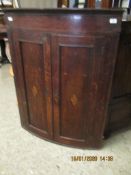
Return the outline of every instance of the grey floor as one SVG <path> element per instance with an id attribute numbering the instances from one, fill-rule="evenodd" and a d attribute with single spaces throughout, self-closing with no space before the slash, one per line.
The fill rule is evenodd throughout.
<path id="1" fill-rule="evenodd" d="M 104 142 L 103 148 L 99 150 L 88 150 L 76 149 L 64 146 L 57 145 L 43 140 L 29 133 L 21 128 L 16 97 L 13 79 L 9 73 L 9 65 L 5 65 L 0 68 L 0 175 L 131 175 L 131 130 L 129 129 L 123 131 L 118 133 L 114 134 L 111 138 Z M 75 162 L 71 161 L 71 156 L 98 156 L 98 161 L 96 162 L 87 161 L 83 162 Z M 99 156 L 113 156 L 114 160 L 110 162 L 106 161 L 100 161 Z"/>

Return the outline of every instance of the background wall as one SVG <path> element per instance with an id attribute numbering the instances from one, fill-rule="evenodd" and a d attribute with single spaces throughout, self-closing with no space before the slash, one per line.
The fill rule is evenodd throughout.
<path id="1" fill-rule="evenodd" d="M 123 8 L 127 8 L 129 5 L 129 0 L 123 0 L 122 6 Z"/>
<path id="2" fill-rule="evenodd" d="M 19 3 L 20 7 L 25 8 L 57 8 L 57 0 L 18 0 L 18 5 Z"/>

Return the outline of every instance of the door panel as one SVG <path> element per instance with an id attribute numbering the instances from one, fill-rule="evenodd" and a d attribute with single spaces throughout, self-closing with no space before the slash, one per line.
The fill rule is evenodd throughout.
<path id="1" fill-rule="evenodd" d="M 60 128 L 60 134 L 65 137 L 68 137 L 78 139 L 85 139 L 84 136 L 84 127 L 86 111 L 86 103 L 85 99 L 87 98 L 88 94 L 86 93 L 86 89 L 88 84 L 86 80 L 87 76 L 89 75 L 88 71 L 89 61 L 92 61 L 91 60 L 87 60 L 86 57 L 87 56 L 91 59 L 91 55 L 93 51 L 93 48 L 87 47 L 82 46 L 84 47 L 75 46 L 77 47 L 69 46 L 61 46 L 60 49 L 60 64 L 59 66 L 60 70 L 59 74 L 60 82 Z M 83 100 L 83 103 L 80 102 Z M 77 70 L 77 75 L 76 73 Z"/>
<path id="2" fill-rule="evenodd" d="M 106 105 L 104 97 L 105 93 L 102 95 L 102 89 L 104 92 L 102 81 L 100 76 L 102 75 L 103 71 L 102 67 L 105 62 L 104 60 L 105 44 L 103 37 L 73 36 L 54 36 L 52 41 L 53 53 L 53 88 L 54 110 L 54 132 L 55 140 L 60 141 L 64 143 L 68 143 L 80 145 L 84 145 L 94 141 L 98 142 L 98 140 L 103 136 L 101 136 L 104 123 L 105 113 L 105 107 Z M 106 93 L 108 92 L 108 88 L 107 89 Z"/>
<path id="3" fill-rule="evenodd" d="M 26 104 L 24 105 L 27 111 L 28 115 L 27 116 L 29 117 L 22 116 L 21 119 L 26 121 L 26 126 L 30 130 L 42 136 L 48 137 L 52 137 L 52 99 L 51 78 L 50 47 L 50 38 L 48 35 L 41 33 L 43 32 L 36 32 L 32 31 L 27 32 L 22 31 L 18 31 L 14 34 L 17 39 L 15 43 L 15 47 L 17 56 L 21 64 L 20 66 L 21 76 L 23 75 L 23 88 L 21 87 L 25 92 L 25 100 Z"/>

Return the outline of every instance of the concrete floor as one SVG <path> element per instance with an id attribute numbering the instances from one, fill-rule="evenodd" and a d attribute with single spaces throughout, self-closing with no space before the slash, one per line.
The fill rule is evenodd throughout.
<path id="1" fill-rule="evenodd" d="M 131 173 L 131 129 L 127 129 L 124 131 L 117 133 L 113 135 L 109 139 L 105 141 L 102 150 L 85 150 L 72 148 L 51 143 L 38 138 L 29 133 L 25 130 L 21 128 L 18 110 L 16 97 L 13 79 L 9 74 L 9 65 L 5 65 L 0 68 L 0 175 L 130 175 Z M 78 156 L 98 156 L 98 161 L 96 162 L 87 161 L 83 162 L 75 162 L 71 161 L 71 156 Z M 113 156 L 114 160 L 109 162 L 107 161 L 100 161 L 99 156 Z"/>

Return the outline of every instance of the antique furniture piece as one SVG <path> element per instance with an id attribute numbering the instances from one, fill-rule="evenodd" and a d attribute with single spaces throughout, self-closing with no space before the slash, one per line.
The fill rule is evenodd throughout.
<path id="1" fill-rule="evenodd" d="M 6 51 L 5 46 L 6 48 L 5 44 L 5 40 L 3 39 L 7 38 L 7 31 L 4 21 L 4 14 L 2 10 L 0 10 L 0 46 L 1 52 L 0 65 L 4 63 L 9 63 L 9 61 L 6 54 Z"/>
<path id="2" fill-rule="evenodd" d="M 58 0 L 58 7 L 62 7 L 63 3 L 66 7 L 70 8 L 70 4 L 72 4 L 72 1 L 73 1 L 74 4 L 78 4 L 84 1 L 85 2 L 85 6 L 83 7 L 94 8 L 118 8 L 122 7 L 125 8 L 129 8 L 127 7 L 131 8 L 131 0 L 63 0 Z M 79 7 L 76 5 L 73 6 L 75 7 Z"/>
<path id="3" fill-rule="evenodd" d="M 1 67 L 1 64 L 10 63 L 10 62 L 7 56 L 6 51 L 6 43 L 4 39 L 6 38 L 7 40 L 7 31 L 4 21 L 3 16 L 4 18 L 4 14 L 2 9 L 5 8 L 13 8 L 13 0 L 0 0 L 0 44 L 1 52 L 0 65 Z"/>
<path id="4" fill-rule="evenodd" d="M 85 0 L 85 7 L 92 8 L 111 8 L 112 6 L 113 0 Z M 58 7 L 62 7 L 62 4 L 66 4 L 68 8 L 69 6 L 70 8 L 70 0 L 58 0 Z M 75 0 L 77 5 L 78 4 L 80 4 L 78 3 L 82 1 L 79 0 Z M 78 7 L 76 6 L 75 6 L 73 7 Z"/>
<path id="5" fill-rule="evenodd" d="M 108 127 L 107 127 L 109 132 L 112 131 L 119 129 L 120 129 L 131 124 L 131 21 L 123 21 L 122 24 L 122 31 L 121 31 L 119 44 L 117 58 L 115 68 L 113 84 L 112 89 L 112 98 L 110 103 L 109 112 L 109 120 Z"/>
<path id="6" fill-rule="evenodd" d="M 97 148 L 101 146 L 108 112 L 108 106 L 111 96 L 111 91 L 113 75 L 116 60 L 117 48 L 121 26 L 122 10 L 97 10 L 85 9 L 81 10 L 75 9 L 70 10 L 68 9 L 50 9 L 40 10 L 36 9 L 32 10 L 20 9 L 22 10 L 5 10 L 5 20 L 7 24 L 9 40 L 10 42 L 15 79 L 16 88 L 21 119 L 21 123 L 24 128 L 44 138 L 59 143 L 79 147 L 93 147 Z"/>

